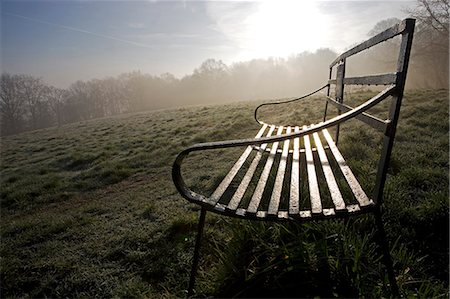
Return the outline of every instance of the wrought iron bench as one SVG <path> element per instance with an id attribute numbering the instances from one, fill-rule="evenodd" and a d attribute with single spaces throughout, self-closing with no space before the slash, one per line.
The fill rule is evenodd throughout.
<path id="1" fill-rule="evenodd" d="M 174 183 L 181 195 L 189 201 L 201 206 L 201 211 L 188 291 L 188 296 L 192 295 L 199 256 L 199 250 L 206 212 L 209 211 L 235 217 L 273 221 L 293 220 L 302 221 L 340 217 L 347 217 L 363 213 L 373 213 L 381 237 L 380 242 L 393 296 L 398 296 L 398 289 L 381 216 L 381 207 L 384 187 L 403 95 L 415 23 L 415 19 L 406 19 L 398 24 L 373 37 L 338 56 L 330 65 L 329 80 L 325 86 L 305 96 L 290 101 L 269 103 L 258 106 L 255 111 L 255 120 L 262 126 L 255 138 L 195 144 L 183 150 L 177 157 L 173 165 L 172 174 Z M 338 148 L 339 125 L 353 117 L 374 128 L 383 134 L 383 142 L 373 194 L 369 196 L 363 189 Z M 239 147 L 246 145 L 246 149 L 212 194 L 208 196 L 196 193 L 187 187 L 181 175 L 181 164 L 189 153 L 221 148 Z M 324 89 L 328 89 L 325 99 L 325 111 L 323 121 L 315 124 L 287 126 L 266 123 L 258 119 L 257 115 L 259 108 L 266 105 L 279 104 L 301 100 Z M 345 77 L 346 58 L 394 37 L 401 34 L 396 73 L 392 73 L 359 77 Z M 355 108 L 344 104 L 344 89 L 345 85 L 386 85 L 385 89 Z M 387 119 L 381 119 L 368 113 L 368 110 L 388 98 L 392 99 Z M 342 191 L 335 177 L 338 172 L 342 175 L 355 200 L 352 204 Z M 245 174 L 237 184 L 237 189 L 233 192 L 225 192 L 248 159 Z M 324 186 L 328 189 L 332 202 L 332 206 L 322 201 L 320 190 Z M 249 200 L 242 200 L 251 180 L 258 181 Z M 304 195 L 300 186 L 300 172 L 306 173 L 308 190 Z M 338 108 L 338 115 L 327 120 L 327 110 L 329 103 Z M 336 132 L 334 140 L 328 129 L 334 127 Z M 333 68 L 336 68 L 336 77 L 332 80 Z M 329 91 L 334 85 L 334 97 Z M 318 176 L 315 171 L 320 171 L 324 175 Z M 263 171 L 254 172 L 259 166 Z M 277 167 L 273 161 L 279 161 Z M 301 203 L 308 201 L 307 205 Z"/>

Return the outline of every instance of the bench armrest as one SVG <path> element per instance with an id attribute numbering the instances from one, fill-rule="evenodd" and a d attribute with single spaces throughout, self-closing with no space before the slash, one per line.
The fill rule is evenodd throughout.
<path id="1" fill-rule="evenodd" d="M 181 175 L 181 165 L 184 159 L 190 152 L 214 149 L 242 146 L 249 146 L 284 141 L 284 140 L 297 138 L 317 132 L 344 122 L 357 116 L 374 106 L 397 91 L 395 86 L 390 86 L 364 103 L 344 113 L 324 122 L 321 122 L 310 126 L 297 132 L 269 137 L 254 138 L 235 140 L 221 141 L 205 143 L 201 143 L 190 146 L 185 149 L 179 154 L 174 162 L 172 169 L 172 177 L 176 187 L 181 194 L 187 199 L 191 201 L 201 202 L 205 202 L 207 198 L 190 190 L 186 185 Z"/>
<path id="2" fill-rule="evenodd" d="M 329 84 L 327 84 L 312 92 L 297 98 L 281 101 L 276 101 L 272 102 L 264 103 L 256 107 L 254 111 L 254 118 L 256 121 L 257 122 L 261 124 L 264 124 L 264 122 L 260 121 L 257 116 L 257 113 L 260 108 L 264 106 L 271 105 L 284 104 L 294 102 L 308 97 L 315 94 L 320 91 L 329 86 Z"/>

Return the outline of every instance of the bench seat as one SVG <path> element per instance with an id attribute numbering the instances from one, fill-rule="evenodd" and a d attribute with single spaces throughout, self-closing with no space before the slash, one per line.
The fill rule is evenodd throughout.
<path id="1" fill-rule="evenodd" d="M 324 129 L 319 133 L 315 133 L 298 138 L 256 146 L 248 146 L 240 157 L 209 198 L 201 197 L 199 204 L 212 211 L 238 217 L 278 220 L 294 219 L 305 220 L 319 217 L 342 216 L 349 213 L 357 213 L 374 206 L 374 202 L 368 197 L 343 157 L 328 130 Z M 299 132 L 299 127 L 287 127 L 263 124 L 255 138 Z M 351 198 L 343 194 L 349 194 L 347 190 L 351 190 Z M 244 173 L 239 179 L 237 173 Z M 347 192 L 340 190 L 345 187 Z M 247 193 L 253 195 L 244 197 Z M 342 179 L 335 178 L 339 175 Z"/>

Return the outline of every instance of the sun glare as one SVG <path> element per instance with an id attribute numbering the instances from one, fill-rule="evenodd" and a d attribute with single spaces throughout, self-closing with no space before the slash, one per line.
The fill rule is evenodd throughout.
<path id="1" fill-rule="evenodd" d="M 260 2 L 255 12 L 251 14 L 245 19 L 242 34 L 240 59 L 245 60 L 254 58 L 273 57 L 284 57 L 307 50 L 312 51 L 323 46 L 323 42 L 326 37 L 325 30 L 327 27 L 328 21 L 326 17 L 321 14 L 314 1 L 285 1 L 281 2 L 271 1 Z"/>

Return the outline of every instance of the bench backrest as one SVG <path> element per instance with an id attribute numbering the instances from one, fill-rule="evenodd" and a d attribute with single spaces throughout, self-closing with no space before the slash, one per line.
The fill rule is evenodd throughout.
<path id="1" fill-rule="evenodd" d="M 388 119 L 383 120 L 368 113 L 363 113 L 357 118 L 384 133 L 384 140 L 374 191 L 374 198 L 378 205 L 381 203 L 383 189 L 395 135 L 405 84 L 412 42 L 415 23 L 415 19 L 406 19 L 401 22 L 365 41 L 338 56 L 330 65 L 329 80 L 329 85 L 327 93 L 327 105 L 330 103 L 338 108 L 338 113 L 347 111 L 353 108 L 344 104 L 344 89 L 346 85 L 389 85 L 393 90 L 386 95 L 392 97 L 392 101 L 389 110 Z M 357 77 L 345 77 L 346 59 L 353 55 L 394 37 L 401 34 L 401 42 L 398 55 L 396 72 L 377 75 L 372 75 Z M 334 99 L 330 97 L 330 85 L 335 85 Z M 339 125 L 336 129 L 336 137 L 335 141 L 338 142 L 339 134 Z M 336 68 L 336 77 L 332 79 L 333 68 Z M 326 106 L 325 110 L 324 121 L 326 118 Z"/>

